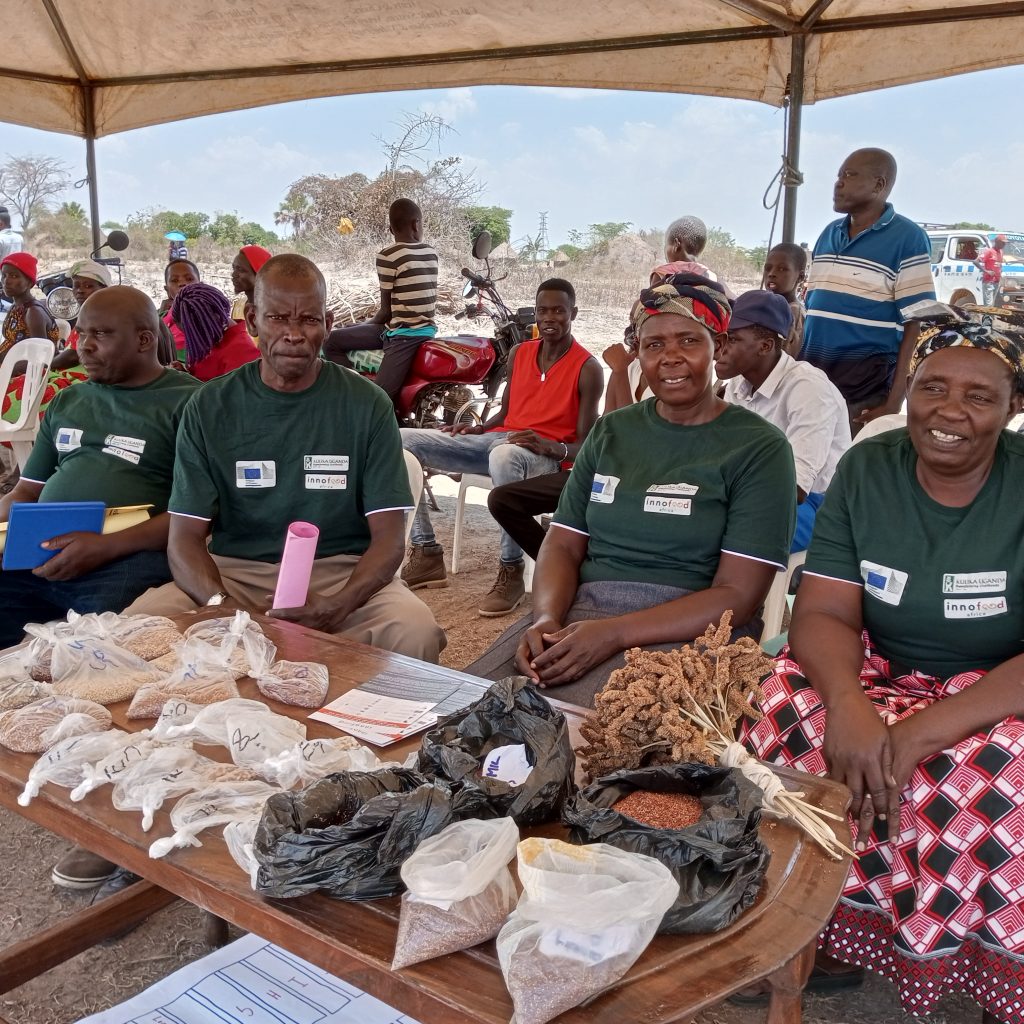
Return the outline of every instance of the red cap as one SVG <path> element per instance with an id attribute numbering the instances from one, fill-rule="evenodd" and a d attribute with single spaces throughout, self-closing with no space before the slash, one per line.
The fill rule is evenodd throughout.
<path id="1" fill-rule="evenodd" d="M 8 254 L 0 263 L 0 267 L 9 263 L 26 276 L 34 286 L 37 279 L 37 261 L 36 257 L 26 252 L 21 251 Z"/>
<path id="2" fill-rule="evenodd" d="M 254 272 L 257 274 L 264 264 L 272 258 L 272 254 L 266 248 L 256 245 L 245 245 L 239 250 L 244 254 Z"/>
<path id="3" fill-rule="evenodd" d="M 997 234 L 995 240 L 996 241 L 1001 241 L 1005 243 L 1008 241 L 1006 234 Z"/>

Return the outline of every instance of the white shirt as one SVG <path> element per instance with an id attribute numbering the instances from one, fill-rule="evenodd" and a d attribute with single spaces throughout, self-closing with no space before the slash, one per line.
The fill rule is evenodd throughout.
<path id="1" fill-rule="evenodd" d="M 642 376 L 642 370 L 640 366 L 639 359 L 635 359 L 627 366 L 627 374 L 630 390 L 630 398 L 633 403 L 652 397 L 653 393 L 645 380 L 643 388 L 638 398 L 637 393 L 640 387 Z"/>
<path id="2" fill-rule="evenodd" d="M 0 229 L 0 259 L 4 258 L 8 255 L 15 252 L 19 252 L 23 250 L 23 242 L 22 235 L 10 228 Z"/>
<path id="3" fill-rule="evenodd" d="M 834 474 L 838 461 L 851 443 L 848 408 L 841 393 L 821 370 L 804 361 L 797 361 L 783 351 L 777 365 L 755 392 L 742 375 L 732 379 L 726 384 L 725 400 L 757 413 L 784 432 L 793 449 L 798 488 L 808 494 L 825 492 Z"/>

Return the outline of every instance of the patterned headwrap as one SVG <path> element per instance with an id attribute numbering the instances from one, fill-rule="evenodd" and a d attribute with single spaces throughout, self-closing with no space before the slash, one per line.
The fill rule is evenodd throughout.
<path id="1" fill-rule="evenodd" d="M 921 323 L 921 333 L 908 370 L 913 374 L 924 359 L 943 348 L 967 347 L 991 352 L 1012 370 L 1015 392 L 1024 393 L 1024 313 L 1006 308 L 973 306 L 955 307 L 930 302 L 923 314 L 913 319 Z"/>
<path id="2" fill-rule="evenodd" d="M 643 325 L 650 317 L 664 313 L 675 313 L 702 324 L 715 334 L 727 331 L 731 315 L 731 305 L 721 285 L 702 276 L 688 273 L 675 274 L 661 285 L 643 290 L 631 311 L 631 323 L 638 337 Z"/>

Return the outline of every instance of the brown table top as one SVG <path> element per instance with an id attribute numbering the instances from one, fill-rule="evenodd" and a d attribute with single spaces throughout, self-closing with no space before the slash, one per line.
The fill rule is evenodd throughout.
<path id="1" fill-rule="evenodd" d="M 106 786 L 73 804 L 66 789 L 47 784 L 26 809 L 15 803 L 36 757 L 0 750 L 0 803 L 7 808 L 111 860 L 195 904 L 310 961 L 427 1024 L 508 1024 L 513 1009 L 497 963 L 493 942 L 392 973 L 391 969 L 400 899 L 359 903 L 339 901 L 317 894 L 290 900 L 269 900 L 255 893 L 226 850 L 219 828 L 200 833 L 202 847 L 177 850 L 162 860 L 150 859 L 146 850 L 155 838 L 171 834 L 168 800 L 148 834 L 141 831 L 140 814 L 115 811 Z M 832 913 L 848 871 L 848 861 L 832 862 L 799 831 L 785 823 L 764 822 L 761 835 L 773 855 L 760 899 L 732 927 L 711 935 L 658 936 L 620 982 L 592 1002 L 558 1017 L 560 1024 L 618 1024 L 624 1020 L 654 1024 L 683 1021 L 742 987 L 779 969 L 815 938 Z M 318 661 L 330 667 L 330 700 L 386 669 L 451 676 L 450 671 L 297 626 L 269 621 L 261 622 L 283 659 Z M 843 786 L 795 772 L 779 770 L 788 787 L 803 790 L 811 801 L 841 814 L 849 796 Z M 419 745 L 420 735 L 377 752 L 383 758 L 400 760 Z M 111 706 L 115 725 L 133 731 L 151 725 L 152 721 L 127 721 L 127 703 Z M 340 733 L 325 724 L 307 720 L 308 737 L 336 737 Z M 274 711 L 304 721 L 307 710 L 265 701 Z M 243 696 L 262 699 L 251 679 L 238 683 Z M 583 711 L 564 706 L 571 725 L 578 727 Z M 564 837 L 564 829 L 553 825 L 534 833 Z M 227 760 L 225 748 L 205 748 L 204 752 Z M 183 625 L 196 621 L 197 616 L 181 616 Z"/>

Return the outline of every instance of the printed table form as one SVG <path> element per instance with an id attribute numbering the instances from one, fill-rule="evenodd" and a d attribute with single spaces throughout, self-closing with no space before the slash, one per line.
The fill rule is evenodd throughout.
<path id="1" fill-rule="evenodd" d="M 255 935 L 248 935 L 183 968 L 124 1003 L 81 1020 L 78 1024 L 419 1024 L 414 1020 L 366 993 Z"/>

